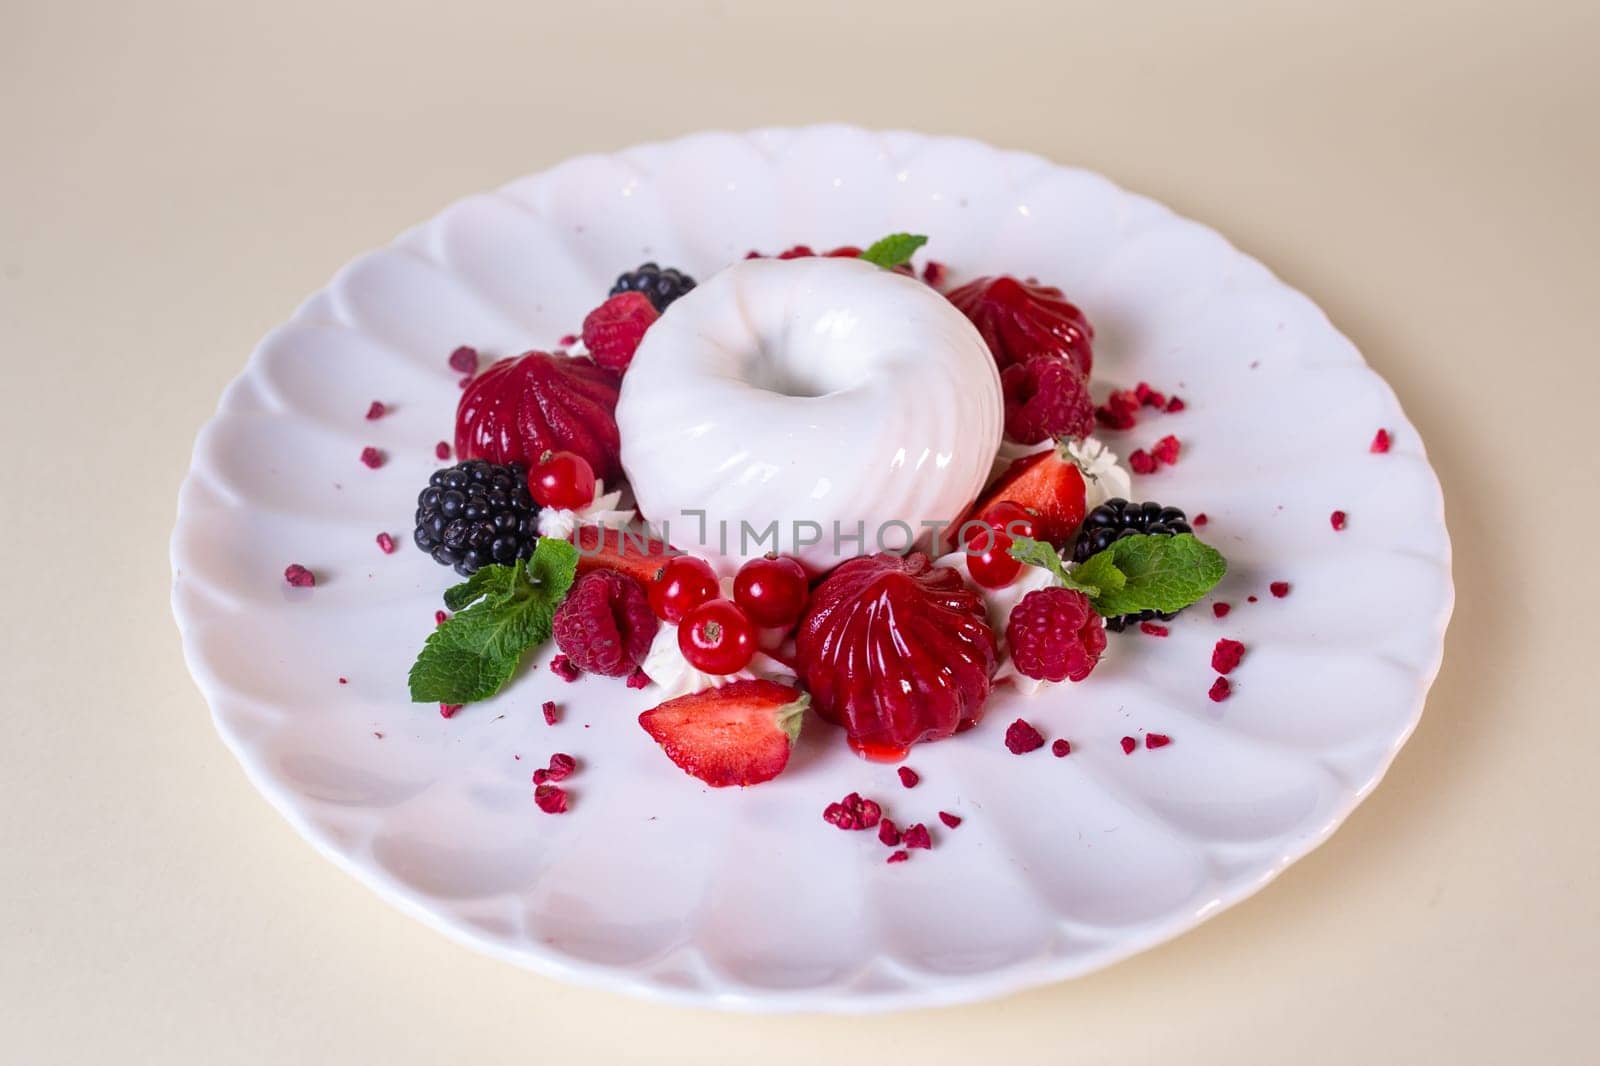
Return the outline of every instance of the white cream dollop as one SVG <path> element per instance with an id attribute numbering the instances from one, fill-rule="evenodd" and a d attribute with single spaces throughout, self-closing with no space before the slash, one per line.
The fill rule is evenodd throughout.
<path id="1" fill-rule="evenodd" d="M 593 526 L 598 525 L 606 529 L 621 529 L 630 525 L 638 517 L 634 508 L 622 506 L 622 489 L 605 492 L 603 480 L 596 480 L 596 497 L 588 507 L 578 510 L 547 508 L 540 511 L 538 519 L 538 532 L 543 537 L 568 540 L 579 525 Z"/>
<path id="2" fill-rule="evenodd" d="M 623 464 L 643 516 L 658 528 L 667 525 L 673 545 L 706 557 L 724 573 L 770 550 L 794 556 L 814 572 L 827 569 L 850 556 L 928 538 L 926 523 L 953 521 L 972 503 L 988 478 L 1001 435 L 1004 408 L 995 363 L 977 329 L 939 293 L 923 283 L 859 260 L 820 257 L 794 260 L 756 259 L 735 263 L 678 299 L 646 333 L 624 377 L 617 412 Z"/>

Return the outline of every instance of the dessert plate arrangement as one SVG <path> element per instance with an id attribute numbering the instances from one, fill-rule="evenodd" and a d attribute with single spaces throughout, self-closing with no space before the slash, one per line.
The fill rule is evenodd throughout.
<path id="1" fill-rule="evenodd" d="M 967 1001 L 1080 974 L 1172 937 L 1254 892 L 1328 835 L 1380 778 L 1415 725 L 1440 658 L 1453 596 L 1440 487 L 1392 392 L 1313 305 L 1211 231 L 1089 173 L 970 141 L 831 126 L 696 136 L 578 160 L 467 200 L 351 264 L 262 342 L 198 439 L 173 538 L 174 603 L 189 663 L 225 740 L 257 787 L 315 847 L 391 902 L 461 942 L 542 973 L 656 998 L 737 1009 L 867 1011 Z M 718 520 L 969 517 L 999 552 L 925 539 L 904 559 L 795 540 L 766 555 L 683 532 L 682 516 L 707 510 Z M 585 554 L 582 530 L 638 516 L 691 553 L 673 570 L 601 535 Z"/>

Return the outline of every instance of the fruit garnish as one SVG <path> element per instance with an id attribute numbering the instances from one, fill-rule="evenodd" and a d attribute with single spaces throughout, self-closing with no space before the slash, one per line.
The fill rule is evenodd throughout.
<path id="1" fill-rule="evenodd" d="M 760 679 L 744 680 L 669 700 L 639 715 L 639 722 L 675 764 L 692 776 L 714 787 L 754 785 L 776 777 L 786 766 L 810 697 L 796 688 Z"/>
<path id="2" fill-rule="evenodd" d="M 482 458 L 498 464 L 519 461 L 530 465 L 546 452 L 571 451 L 584 458 L 599 478 L 615 482 L 621 475 L 619 436 L 614 416 L 619 384 L 618 376 L 586 358 L 554 355 L 535 351 L 495 363 L 468 384 L 457 408 L 455 450 L 461 459 Z"/>
<path id="3" fill-rule="evenodd" d="M 1189 533 L 1170 535 L 1140 533 L 1121 535 L 1105 549 L 1094 554 L 1068 571 L 1054 547 L 1042 541 L 1017 538 L 1011 552 L 1021 562 L 1050 570 L 1058 586 L 1084 593 L 1098 613 L 1107 618 L 1151 612 L 1174 614 L 1205 596 L 1227 572 L 1224 556 Z"/>
<path id="4" fill-rule="evenodd" d="M 569 451 L 560 451 L 545 454 L 527 473 L 527 488 L 533 500 L 543 507 L 577 511 L 585 508 L 594 502 L 596 491 L 596 477 L 592 466 L 581 456 Z"/>
<path id="5" fill-rule="evenodd" d="M 1050 587 L 1030 592 L 1011 610 L 1005 630 L 1006 643 L 1017 671 L 1026 677 L 1056 683 L 1069 680 L 1075 682 L 1085 680 L 1096 666 L 1106 647 L 1105 623 L 1084 592 L 1061 587 Z"/>
<path id="6" fill-rule="evenodd" d="M 952 568 L 932 566 L 926 556 L 915 552 L 904 557 L 883 553 L 845 561 L 817 586 L 796 634 L 797 666 L 821 716 L 845 728 L 856 750 L 899 751 L 921 741 L 944 738 L 979 721 L 984 708 L 996 662 L 995 637 L 986 622 L 983 600 Z"/>
<path id="7" fill-rule="evenodd" d="M 1006 532 L 987 527 L 970 533 L 965 546 L 968 574 L 975 583 L 985 588 L 998 589 L 1008 586 L 1020 573 L 1022 564 L 1009 554 L 1014 539 Z"/>
<path id="8" fill-rule="evenodd" d="M 1035 516 L 1037 538 L 1064 547 L 1079 529 L 1085 515 L 1087 490 L 1083 473 L 1063 445 L 1019 458 L 1011 464 L 970 513 L 979 516 L 987 514 L 1005 500 L 1016 504 Z"/>
<path id="9" fill-rule="evenodd" d="M 655 577 L 646 587 L 651 607 L 656 616 L 666 622 L 677 624 L 693 609 L 719 595 L 719 584 L 715 572 L 707 562 L 694 556 L 682 555 L 669 558 L 661 567 Z"/>
<path id="10" fill-rule="evenodd" d="M 441 565 L 452 566 L 464 577 L 491 563 L 507 564 L 531 554 L 537 539 L 537 509 L 526 488 L 524 471 L 520 464 L 494 465 L 482 460 L 471 460 L 432 473 L 427 487 L 418 495 L 413 541 Z"/>
<path id="11" fill-rule="evenodd" d="M 649 608 L 644 590 L 638 581 L 628 575 L 609 570 L 597 570 L 579 577 L 555 613 L 552 627 L 557 646 L 582 671 L 612 677 L 624 677 L 632 673 L 648 652 L 659 623 Z"/>
<path id="12" fill-rule="evenodd" d="M 1088 378 L 1069 360 L 1053 355 L 1043 355 L 1010 364 L 1000 373 L 1005 409 L 1005 436 L 1021 444 L 1034 444 L 1049 439 L 1086 437 L 1094 430 L 1095 406 L 1089 392 Z"/>
<path id="13" fill-rule="evenodd" d="M 627 292 L 612 296 L 586 316 L 582 325 L 582 339 L 592 358 L 602 367 L 621 373 L 625 372 L 646 332 L 659 316 L 659 312 L 647 296 L 638 292 Z"/>
<path id="14" fill-rule="evenodd" d="M 928 242 L 927 236 L 905 233 L 895 233 L 880 239 L 858 254 L 858 258 L 886 269 L 893 269 L 909 262 L 916 251 Z"/>
<path id="15" fill-rule="evenodd" d="M 809 581 L 803 568 L 794 558 L 769 555 L 750 560 L 741 566 L 734 579 L 734 600 L 757 625 L 772 628 L 789 628 L 798 621 L 809 599 Z"/>
<path id="16" fill-rule="evenodd" d="M 568 543 L 543 537 L 526 563 L 487 565 L 445 593 L 445 604 L 455 613 L 434 628 L 412 668 L 408 679 L 411 698 L 418 702 L 463 704 L 489 698 L 498 692 L 512 676 L 526 652 L 550 639 L 555 612 L 574 581 L 578 552 Z"/>
<path id="17" fill-rule="evenodd" d="M 1086 517 L 1078 538 L 1073 547 L 1072 558 L 1080 564 L 1097 552 L 1103 551 L 1119 538 L 1141 534 L 1169 536 L 1193 532 L 1183 510 L 1150 501 L 1135 504 L 1116 496 L 1094 509 Z M 1121 632 L 1129 625 L 1159 620 L 1171 621 L 1178 612 L 1147 610 L 1132 614 L 1109 618 L 1106 627 L 1113 632 Z"/>
<path id="18" fill-rule="evenodd" d="M 693 278 L 674 268 L 661 268 L 656 262 L 645 262 L 635 270 L 620 275 L 608 294 L 613 297 L 630 292 L 640 293 L 646 297 L 658 312 L 664 312 L 669 305 L 693 289 L 697 283 Z"/>
<path id="19" fill-rule="evenodd" d="M 1008 276 L 992 276 L 976 279 L 949 292 L 946 297 L 979 329 L 1001 371 L 1039 356 L 1052 356 L 1069 360 L 1087 380 L 1093 368 L 1093 329 L 1083 312 L 1065 299 L 1060 289 L 1018 280 Z"/>
<path id="20" fill-rule="evenodd" d="M 668 560 L 675 557 L 667 543 L 642 532 L 605 528 L 598 526 L 577 526 L 569 540 L 578 550 L 578 573 L 586 573 L 603 568 L 627 574 L 648 587 Z"/>
<path id="21" fill-rule="evenodd" d="M 755 627 L 739 606 L 729 600 L 717 598 L 701 604 L 684 615 L 677 634 L 679 649 L 691 667 L 704 673 L 715 675 L 730 675 L 744 669 L 753 659 L 757 646 Z"/>

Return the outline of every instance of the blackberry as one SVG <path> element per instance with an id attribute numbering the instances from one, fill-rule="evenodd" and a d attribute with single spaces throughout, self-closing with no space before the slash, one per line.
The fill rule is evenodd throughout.
<path id="1" fill-rule="evenodd" d="M 499 466 L 477 458 L 432 473 L 428 486 L 419 494 L 413 541 L 439 564 L 451 566 L 464 577 L 491 563 L 507 563 L 530 556 L 538 540 L 538 509 L 526 487 L 526 466 L 519 462 Z"/>
<path id="2" fill-rule="evenodd" d="M 644 294 L 658 312 L 664 312 L 670 304 L 693 289 L 696 284 L 694 279 L 674 268 L 663 269 L 654 261 L 643 264 L 635 270 L 621 275 L 611 289 L 609 295 L 614 296 L 632 291 Z"/>
<path id="3" fill-rule="evenodd" d="M 1137 534 L 1174 535 L 1193 532 L 1185 512 L 1175 507 L 1167 507 L 1155 502 L 1131 503 L 1125 499 L 1113 498 L 1097 507 L 1086 516 L 1073 549 L 1073 561 L 1080 563 L 1110 546 L 1114 540 Z M 1148 610 L 1139 613 L 1106 618 L 1106 629 L 1120 633 L 1128 626 L 1147 621 L 1171 621 L 1177 614 Z"/>

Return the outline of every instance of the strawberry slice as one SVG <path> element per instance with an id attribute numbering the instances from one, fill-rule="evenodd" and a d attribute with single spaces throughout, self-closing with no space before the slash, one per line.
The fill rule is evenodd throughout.
<path id="1" fill-rule="evenodd" d="M 594 526 L 578 526 L 569 539 L 579 551 L 577 570 L 580 575 L 594 570 L 609 569 L 631 576 L 647 587 L 654 580 L 664 563 L 676 553 L 665 542 L 642 533 Z"/>
<path id="2" fill-rule="evenodd" d="M 799 689 L 766 680 L 743 680 L 666 701 L 638 716 L 641 725 L 681 769 L 713 787 L 746 786 L 770 780 L 784 770 L 811 697 Z"/>
<path id="3" fill-rule="evenodd" d="M 978 519 L 999 502 L 1009 500 L 1036 514 L 1039 538 L 1059 548 L 1069 543 L 1083 522 L 1086 511 L 1086 487 L 1081 470 L 1064 449 L 1058 447 L 1021 457 L 1012 463 L 971 511 L 968 521 Z"/>

